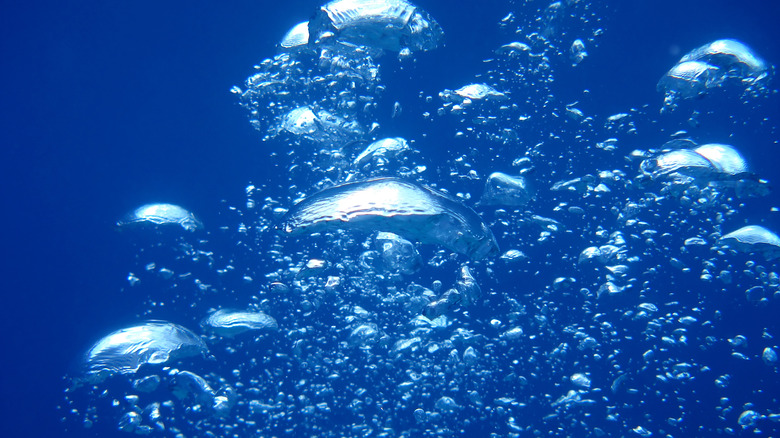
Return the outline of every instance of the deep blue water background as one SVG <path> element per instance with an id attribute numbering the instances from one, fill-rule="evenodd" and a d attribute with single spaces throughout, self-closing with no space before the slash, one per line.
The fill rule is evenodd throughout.
<path id="1" fill-rule="evenodd" d="M 133 254 L 112 226 L 118 217 L 141 203 L 164 201 L 188 206 L 207 222 L 217 222 L 219 200 L 241 203 L 245 184 L 268 173 L 265 148 L 229 88 L 242 82 L 256 62 L 275 54 L 275 43 L 293 23 L 306 19 L 319 1 L 272 2 L 243 0 L 223 3 L 199 1 L 181 2 L 6 2 L 0 15 L 0 84 L 3 194 L 2 333 L 0 436 L 58 436 L 63 434 L 55 406 L 62 401 L 62 377 L 90 344 L 109 330 L 130 322 L 143 309 L 131 294 L 119 294 Z M 558 77 L 556 88 L 561 96 L 587 88 L 592 91 L 591 107 L 581 109 L 606 115 L 647 104 L 658 109 L 663 97 L 654 90 L 658 78 L 686 51 L 715 39 L 729 37 L 743 40 L 772 64 L 780 65 L 780 6 L 775 1 L 614 1 L 614 12 L 604 17 L 605 36 L 580 67 Z M 461 2 L 422 0 L 416 2 L 438 20 L 446 32 L 446 47 L 419 57 L 412 86 L 433 93 L 449 85 L 465 83 L 482 69 L 481 60 L 505 40 L 495 26 L 510 8 L 500 1 Z M 696 129 L 702 140 L 729 142 L 739 146 L 759 174 L 776 184 L 780 181 L 778 132 L 771 129 L 780 118 L 777 95 L 765 102 L 760 115 L 735 105 L 728 115 L 747 118 L 770 117 L 765 127 L 729 136 L 731 127 L 714 119 Z M 780 230 L 778 214 L 769 212 L 768 205 L 780 205 L 777 193 L 749 206 L 748 215 Z M 639 147 L 651 147 L 669 135 L 644 130 Z M 404 126 L 402 134 L 413 137 L 414 126 Z"/>

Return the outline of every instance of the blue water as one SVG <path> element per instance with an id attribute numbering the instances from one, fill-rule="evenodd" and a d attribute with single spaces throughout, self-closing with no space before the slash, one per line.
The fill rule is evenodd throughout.
<path id="1" fill-rule="evenodd" d="M 138 321 L 148 309 L 146 300 L 127 288 L 126 274 L 137 266 L 136 246 L 113 226 L 119 216 L 147 202 L 175 202 L 195 211 L 205 224 L 233 224 L 225 205 L 242 205 L 245 185 L 278 179 L 281 171 L 268 158 L 268 148 L 286 149 L 284 145 L 262 142 L 230 89 L 252 73 L 252 65 L 276 53 L 275 44 L 291 25 L 307 18 L 320 2 L 305 0 L 294 4 L 241 1 L 223 5 L 210 2 L 63 3 L 7 4 L 0 15 L 1 103 L 3 202 L 3 344 L 0 436 L 129 436 L 115 430 L 112 417 L 91 431 L 63 419 L 64 375 L 75 374 L 83 351 L 107 333 Z M 697 1 L 622 1 L 593 7 L 604 33 L 579 67 L 558 70 L 552 89 L 560 103 L 579 101 L 578 108 L 599 119 L 634 108 L 644 108 L 636 119 L 639 134 L 621 139 L 616 167 L 632 149 L 658 147 L 675 131 L 686 128 L 698 141 L 736 144 L 757 174 L 777 185 L 780 99 L 776 93 L 745 106 L 733 95 L 718 92 L 694 102 L 684 102 L 678 112 L 660 117 L 662 95 L 654 89 L 658 80 L 685 52 L 715 39 L 736 37 L 773 65 L 780 63 L 780 33 L 775 29 L 780 7 L 769 1 Z M 545 432 L 560 428 L 581 437 L 594 427 L 630 435 L 604 418 L 616 404 L 627 425 L 650 425 L 659 437 L 666 417 L 687 413 L 682 427 L 666 431 L 674 436 L 707 436 L 693 426 L 710 422 L 720 394 L 711 382 L 719 375 L 730 373 L 735 381 L 727 393 L 738 411 L 751 401 L 762 414 L 778 413 L 778 374 L 760 361 L 761 348 L 777 344 L 777 297 L 762 307 L 747 302 L 741 289 L 718 291 L 698 279 L 697 255 L 680 256 L 694 268 L 689 276 L 670 268 L 662 251 L 641 263 L 666 267 L 653 302 L 664 303 L 670 292 L 689 291 L 673 296 L 681 308 L 723 309 L 723 317 L 712 326 L 691 328 L 687 336 L 698 341 L 710 335 L 721 341 L 694 359 L 714 369 L 664 396 L 666 387 L 646 375 L 631 382 L 652 395 L 621 393 L 582 412 L 546 420 L 517 418 Z M 514 39 L 496 25 L 510 10 L 523 11 L 519 4 L 489 1 L 453 6 L 451 1 L 417 1 L 445 30 L 445 47 L 416 55 L 414 66 L 401 69 L 392 60 L 382 61 L 391 101 L 404 99 L 406 113 L 419 115 L 417 93 L 432 94 L 472 82 L 496 47 Z M 574 257 L 588 245 L 576 236 L 562 236 L 553 247 L 525 247 L 522 239 L 535 240 L 539 231 L 523 230 L 520 243 L 499 238 L 502 249 L 521 248 L 537 263 L 531 271 L 502 272 L 502 277 L 481 277 L 483 290 L 523 286 L 517 298 L 530 306 L 556 276 L 571 275 L 556 268 L 563 255 Z M 451 158 L 452 121 L 443 117 L 435 127 L 412 117 L 385 121 L 383 128 L 410 139 L 428 132 L 420 147 L 430 168 L 440 164 L 439 157 Z M 513 383 L 516 394 L 553 401 L 569 389 L 550 366 L 531 363 L 517 372 L 539 374 L 528 387 Z M 780 217 L 769 208 L 780 205 L 777 191 L 766 197 L 746 200 L 727 224 L 735 228 L 752 221 L 780 231 Z M 602 170 L 600 158 L 583 153 L 558 175 L 533 175 L 547 187 L 556 181 Z M 575 323 L 582 304 L 575 295 L 558 301 L 556 325 Z M 149 314 L 156 319 L 195 320 L 196 313 L 184 301 Z M 471 328 L 484 329 L 500 302 L 490 298 L 470 312 Z M 506 419 L 488 419 L 459 426 L 476 437 L 496 430 L 504 434 Z M 450 182 L 445 171 L 427 176 L 452 191 L 467 190 L 478 196 L 482 182 Z M 748 338 L 750 361 L 732 360 L 726 339 L 741 334 Z M 641 369 L 645 343 L 617 345 L 631 369 Z M 229 238 L 214 243 L 215 252 L 240 256 L 236 266 L 252 266 L 252 253 L 231 247 Z M 211 296 L 203 306 L 245 306 L 247 299 L 235 295 L 222 299 Z M 645 326 L 628 318 L 611 322 L 624 333 L 644 331 Z M 556 127 L 531 127 L 523 143 L 533 144 Z M 532 210 L 547 216 L 560 199 L 538 199 Z M 505 164 L 475 156 L 482 176 Z M 611 375 L 606 369 L 592 366 L 592 381 Z M 664 224 L 664 231 L 686 230 L 675 218 Z M 762 436 L 773 436 L 778 423 L 762 423 Z M 620 296 L 611 308 L 632 307 L 636 303 Z M 411 417 L 398 415 L 398 431 L 413 424 Z M 697 127 L 686 123 L 693 109 L 701 111 Z M 353 420 L 347 414 L 331 418 L 334 427 Z M 278 338 L 261 347 L 287 348 Z M 415 281 L 426 285 L 434 274 L 421 274 Z M 552 142 L 563 154 L 572 145 Z M 775 340 L 762 339 L 763 330 L 773 331 Z M 735 420 L 731 412 L 729 426 L 742 434 Z M 489 388 L 500 389 L 503 375 Z M 285 391 L 295 394 L 293 384 L 284 384 Z M 606 211 L 594 221 L 613 217 Z M 533 342 L 554 349 L 541 338 Z M 598 383 L 608 393 L 610 381 Z M 777 261 L 764 265 L 777 271 Z M 768 86 L 777 89 L 777 77 Z"/>

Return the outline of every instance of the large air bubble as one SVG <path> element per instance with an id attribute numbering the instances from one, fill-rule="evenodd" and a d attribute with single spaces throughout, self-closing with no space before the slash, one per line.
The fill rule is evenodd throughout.
<path id="1" fill-rule="evenodd" d="M 179 325 L 162 321 L 151 321 L 140 325 L 128 327 L 114 332 L 103 338 L 90 348 L 85 357 L 85 364 L 87 376 L 91 379 L 100 380 L 113 374 L 130 374 L 136 372 L 143 364 L 166 364 L 174 360 L 186 357 L 206 354 L 208 350 L 204 342 L 194 333 Z"/>
<path id="2" fill-rule="evenodd" d="M 441 27 L 426 12 L 403 0 L 334 0 L 322 6 L 309 24 L 309 33 L 317 44 L 326 44 L 332 41 L 345 42 L 398 52 L 405 48 L 413 50 L 430 50 L 439 46 L 443 38 Z"/>
<path id="3" fill-rule="evenodd" d="M 761 254 L 768 260 L 774 259 L 780 256 L 780 237 L 773 232 L 761 226 L 755 225 L 749 225 L 724 235 L 720 238 L 720 242 L 730 248 L 741 252 L 750 253 L 757 253 Z"/>
<path id="4" fill-rule="evenodd" d="M 487 224 L 470 208 L 457 201 L 429 188 L 395 178 L 380 178 L 361 182 L 349 183 L 326 189 L 309 197 L 292 207 L 282 220 L 279 228 L 283 233 L 293 235 L 338 229 L 350 229 L 370 231 L 377 230 L 392 232 L 407 238 L 437 244 L 476 259 L 497 255 L 498 249 L 495 239 Z"/>

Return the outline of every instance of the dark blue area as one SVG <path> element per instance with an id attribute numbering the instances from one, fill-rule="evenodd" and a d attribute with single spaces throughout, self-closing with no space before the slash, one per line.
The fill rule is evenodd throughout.
<path id="1" fill-rule="evenodd" d="M 205 223 L 216 222 L 219 201 L 241 202 L 246 183 L 269 174 L 267 153 L 229 88 L 242 82 L 255 63 L 275 53 L 275 44 L 290 26 L 307 18 L 319 1 L 273 2 L 261 1 L 197 2 L 19 2 L 5 4 L 0 19 L 0 84 L 2 156 L 3 305 L 0 422 L 1 436 L 61 436 L 63 432 L 55 406 L 62 402 L 62 378 L 83 351 L 100 336 L 131 321 L 142 309 L 131 293 L 119 293 L 134 253 L 112 226 L 121 215 L 144 202 L 174 202 L 198 212 Z M 603 17 L 606 34 L 581 67 L 559 76 L 556 91 L 564 101 L 575 101 L 584 87 L 592 91 L 582 110 L 607 115 L 649 103 L 653 118 L 662 98 L 655 90 L 656 81 L 684 52 L 712 40 L 727 37 L 741 39 L 774 65 L 780 64 L 779 5 L 771 1 L 615 1 L 614 11 Z M 414 77 L 395 85 L 433 93 L 469 81 L 494 48 L 508 40 L 494 26 L 508 11 L 501 1 L 462 2 L 423 0 L 417 2 L 439 21 L 446 33 L 446 47 L 421 57 L 413 69 Z M 758 173 L 776 184 L 780 180 L 777 123 L 780 113 L 776 94 L 756 112 L 725 111 L 728 117 L 769 120 L 759 129 L 730 136 L 729 125 L 714 118 L 698 128 L 703 140 L 738 144 Z M 780 229 L 780 219 L 765 206 L 780 205 L 777 194 L 748 205 L 748 217 Z M 644 130 L 636 147 L 653 147 L 672 132 Z M 438 142 L 425 143 L 434 161 Z M 414 126 L 403 126 L 400 134 L 412 136 Z"/>

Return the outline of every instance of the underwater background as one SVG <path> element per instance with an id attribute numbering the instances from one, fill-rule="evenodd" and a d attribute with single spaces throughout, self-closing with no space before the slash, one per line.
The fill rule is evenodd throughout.
<path id="1" fill-rule="evenodd" d="M 594 238 L 595 229 L 618 230 L 612 208 L 626 208 L 632 188 L 622 188 L 612 199 L 551 191 L 556 182 L 622 168 L 630 181 L 639 175 L 639 161 L 626 161 L 633 150 L 659 149 L 681 129 L 698 143 L 732 144 L 745 157 L 751 172 L 775 187 L 780 178 L 777 77 L 768 77 L 763 93 L 745 99 L 739 84 L 718 87 L 663 113 L 664 93 L 656 90 L 657 81 L 688 52 L 717 39 L 732 38 L 743 42 L 771 66 L 780 61 L 779 6 L 772 1 L 695 1 L 571 2 L 548 40 L 553 73 L 544 90 L 519 85 L 507 94 L 532 118 L 509 139 L 489 136 L 503 127 L 488 125 L 482 137 L 457 115 L 437 114 L 442 90 L 496 80 L 510 67 L 485 61 L 499 58 L 496 49 L 512 41 L 524 41 L 553 1 L 416 1 L 437 21 L 444 33 L 443 45 L 401 61 L 393 52 L 376 59 L 386 91 L 377 98 L 375 112 L 380 128 L 365 140 L 399 136 L 414 141 L 415 158 L 428 168 L 419 182 L 445 189 L 479 213 L 491 225 L 502 253 L 515 248 L 528 256 L 516 265 L 473 261 L 472 266 L 485 299 L 466 310 L 452 309 L 446 330 L 467 329 L 484 338 L 459 344 L 449 332 L 417 335 L 430 363 L 447 363 L 452 348 L 459 358 L 419 394 L 403 397 L 406 378 L 381 366 L 409 367 L 420 358 L 398 355 L 397 339 L 411 338 L 414 328 L 393 334 L 393 322 L 406 327 L 417 313 L 399 305 L 378 317 L 390 341 L 372 346 L 342 345 L 354 327 L 325 308 L 304 316 L 296 300 L 259 304 L 268 291 L 267 262 L 275 213 L 257 218 L 245 210 L 248 184 L 258 187 L 256 205 L 271 197 L 287 210 L 299 194 L 314 194 L 314 182 L 282 165 L 288 150 L 315 151 L 308 143 L 277 136 L 265 141 L 231 87 L 242 87 L 256 64 L 277 54 L 279 40 L 294 24 L 310 18 L 323 2 L 104 2 L 7 4 L 1 17 L 3 170 L 4 208 L 2 411 L 2 436 L 130 436 L 116 427 L 122 412 L 111 405 L 126 389 L 118 382 L 108 397 L 82 387 L 65 394 L 80 373 L 85 352 L 105 335 L 148 319 L 178 322 L 199 333 L 198 321 L 214 308 L 257 305 L 279 321 L 279 331 L 209 345 L 223 378 L 255 357 L 289 373 L 287 420 L 268 420 L 276 411 L 252 413 L 256 425 L 225 428 L 251 409 L 239 403 L 225 422 L 178 408 L 169 421 L 191 436 L 381 436 L 522 435 L 615 436 L 710 436 L 716 433 L 777 436 L 778 363 L 763 356 L 766 347 L 778 351 L 778 286 L 761 282 L 760 271 L 729 283 L 701 280 L 703 262 L 715 257 L 738 274 L 759 263 L 765 273 L 777 271 L 777 259 L 767 261 L 759 254 L 716 254 L 709 247 L 680 252 L 683 240 L 700 235 L 714 245 L 709 218 L 724 213 L 723 234 L 752 223 L 780 232 L 778 192 L 729 201 L 729 207 L 701 208 L 688 223 L 679 224 L 694 208 L 674 200 L 652 209 L 658 239 L 647 257 L 641 239 L 630 239 L 630 276 L 639 278 L 623 295 L 595 297 L 604 275 L 579 268 L 577 258 L 584 248 L 605 243 Z M 214 252 L 218 267 L 229 265 L 253 274 L 253 285 L 228 279 L 202 297 L 187 286 L 142 279 L 140 289 L 128 285 L 128 273 L 146 269 L 150 236 L 133 237 L 134 230 L 117 230 L 116 222 L 139 205 L 161 202 L 187 206 L 213 235 L 204 251 Z M 335 392 L 377 381 L 379 402 L 366 412 L 309 410 L 296 381 L 316 381 L 303 370 L 287 368 L 276 352 L 291 353 L 295 329 L 333 327 L 333 342 L 317 342 L 315 348 L 352 349 L 356 370 L 380 369 L 367 374 L 343 372 Z M 537 188 L 536 198 L 503 226 L 494 208 L 476 206 L 488 174 L 520 172 L 512 163 L 542 142 L 547 142 L 527 176 Z M 468 257 L 442 255 L 429 245 L 420 245 L 424 270 L 393 281 L 428 286 L 438 279 L 449 289 Z M 290 265 L 326 255 L 327 237 L 284 239 Z M 571 231 L 545 239 L 537 228 L 523 225 L 533 214 L 555 218 Z M 557 217 L 554 208 L 562 202 L 575 204 L 581 197 L 595 213 Z M 569 46 L 576 37 L 586 40 L 587 56 L 575 66 L 568 57 Z M 206 279 L 219 277 L 212 265 L 196 262 L 180 267 Z M 580 130 L 564 109 L 575 107 L 599 127 Z M 604 127 L 608 116 L 630 113 L 631 127 Z M 473 402 L 467 382 L 475 369 L 484 402 Z M 664 316 L 635 317 L 642 302 L 654 302 Z M 513 322 L 532 339 L 505 346 Z M 643 361 L 648 346 L 669 352 L 670 360 Z M 597 353 L 578 343 L 577 331 L 598 338 Z M 234 231 L 242 222 L 259 223 L 251 240 Z M 481 365 L 462 358 L 469 345 L 479 352 Z M 593 145 L 617 137 L 616 153 Z M 260 364 L 242 371 L 274 380 L 281 374 L 260 374 Z M 587 386 L 565 380 L 580 373 L 590 376 Z M 563 359 L 552 353 L 568 338 L 569 352 Z M 359 295 L 344 294 L 345 307 L 359 304 Z M 647 335 L 648 319 L 659 324 L 657 337 Z M 360 237 L 340 250 L 359 249 L 367 235 Z M 761 284 L 764 301 L 745 292 Z M 616 351 L 630 359 L 599 362 Z M 610 322 L 620 334 L 612 337 L 603 322 Z M 427 413 L 423 421 L 412 414 L 419 406 Z M 152 431 L 155 436 L 174 436 L 170 429 Z M 695 316 L 695 324 L 677 323 L 684 316 Z M 84 417 L 94 414 L 94 424 L 84 428 Z M 689 267 L 687 271 L 668 261 L 670 257 Z M 511 299 L 525 310 L 505 308 Z M 605 331 L 596 337 L 587 322 Z M 404 109 L 391 118 L 395 101 Z M 714 383 L 728 374 L 731 385 Z M 755 411 L 753 421 L 739 414 Z"/>

